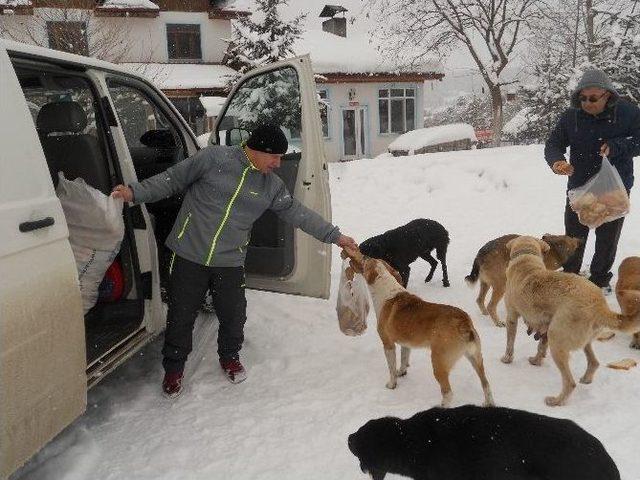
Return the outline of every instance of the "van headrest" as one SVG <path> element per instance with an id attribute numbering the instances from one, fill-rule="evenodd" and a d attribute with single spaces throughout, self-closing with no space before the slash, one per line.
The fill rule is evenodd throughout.
<path id="1" fill-rule="evenodd" d="M 37 119 L 37 131 L 42 134 L 47 134 L 55 132 L 69 132 L 78 133 L 84 130 L 88 122 L 87 117 L 82 107 L 78 102 L 72 101 L 67 101 L 63 102 L 54 102 L 46 104 L 40 109 Z"/>

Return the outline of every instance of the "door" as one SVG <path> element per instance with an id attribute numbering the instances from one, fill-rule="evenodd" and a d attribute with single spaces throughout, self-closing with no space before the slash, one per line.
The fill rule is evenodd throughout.
<path id="1" fill-rule="evenodd" d="M 258 69 L 241 78 L 229 97 L 216 123 L 215 136 L 219 144 L 233 145 L 240 143 L 253 128 L 261 123 L 275 123 L 281 126 L 289 141 L 289 151 L 283 156 L 282 167 L 276 171 L 296 199 L 331 222 L 330 197 L 321 123 L 314 78 L 309 57 L 303 56 Z M 316 297 L 328 298 L 330 285 L 331 247 L 284 223 L 273 212 L 267 211 L 254 225 L 247 251 L 246 269 L 247 287 Z"/>
<path id="2" fill-rule="evenodd" d="M 0 466 L 0 478 L 13 471 L 84 411 L 86 404 L 85 343 L 83 312 L 75 262 L 68 240 L 68 231 L 60 203 L 55 195 L 44 155 L 26 102 L 4 46 L 0 44 L 0 169 Z"/>
<path id="3" fill-rule="evenodd" d="M 342 109 L 342 131 L 343 143 L 342 160 L 348 160 L 362 158 L 366 155 L 367 149 L 366 139 L 367 123 L 367 115 L 366 106 L 361 106 L 357 107 L 346 107 Z"/>

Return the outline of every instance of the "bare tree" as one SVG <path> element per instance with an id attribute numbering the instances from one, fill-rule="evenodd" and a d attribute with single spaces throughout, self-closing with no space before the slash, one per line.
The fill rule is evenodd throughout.
<path id="1" fill-rule="evenodd" d="M 58 0 L 39 0 L 32 15 L 16 15 L 1 19 L 3 24 L 0 32 L 6 38 L 41 46 L 115 62 L 121 61 L 132 45 L 131 30 L 126 18 L 101 17 L 95 15 L 94 8 L 87 8 L 87 1 L 69 0 L 63 8 Z"/>
<path id="2" fill-rule="evenodd" d="M 533 20 L 539 16 L 540 0 L 368 0 L 369 14 L 378 15 L 385 22 L 379 22 L 375 34 L 387 45 L 386 49 L 407 66 L 416 66 L 437 54 L 441 59 L 455 48 L 466 48 L 474 61 L 488 88 L 492 104 L 492 123 L 495 145 L 500 143 L 503 120 L 503 106 L 502 87 L 513 82 L 503 79 L 502 74 L 515 55 L 516 48 L 528 30 Z"/>

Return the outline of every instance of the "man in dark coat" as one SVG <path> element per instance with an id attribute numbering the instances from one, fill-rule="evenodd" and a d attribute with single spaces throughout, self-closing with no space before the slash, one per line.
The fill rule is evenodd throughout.
<path id="1" fill-rule="evenodd" d="M 571 107 L 562 114 L 545 145 L 545 159 L 555 174 L 568 176 L 568 190 L 581 186 L 599 171 L 603 156 L 607 156 L 619 173 L 627 191 L 631 190 L 634 181 L 633 168 L 633 157 L 640 155 L 640 109 L 635 105 L 620 98 L 613 85 L 605 73 L 596 69 L 586 70 L 571 97 Z M 611 269 L 615 258 L 624 218 L 620 218 L 602 225 L 595 230 L 596 240 L 595 251 L 590 267 L 590 280 L 603 289 L 604 294 L 611 293 L 610 281 L 612 277 Z M 565 272 L 578 273 L 581 267 L 589 228 L 581 224 L 576 213 L 571 209 L 567 198 L 564 218 L 567 235 L 583 238 L 585 242 L 564 266 Z M 570 146 L 570 160 L 566 162 L 565 153 Z"/>

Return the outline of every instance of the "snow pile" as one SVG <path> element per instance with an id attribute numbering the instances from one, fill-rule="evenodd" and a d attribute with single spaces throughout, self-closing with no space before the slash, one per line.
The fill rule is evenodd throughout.
<path id="1" fill-rule="evenodd" d="M 226 66 L 214 64 L 176 64 L 154 63 L 122 63 L 121 66 L 152 81 L 155 85 L 162 89 L 180 89 L 197 88 L 201 89 L 224 88 L 229 81 L 237 76 L 237 72 Z"/>
<path id="2" fill-rule="evenodd" d="M 415 151 L 431 146 L 446 143 L 467 139 L 473 142 L 477 141 L 474 129 L 471 125 L 463 123 L 459 123 L 413 130 L 401 135 L 388 146 L 389 151 L 407 151 L 409 155 L 413 155 Z"/>
<path id="3" fill-rule="evenodd" d="M 431 370 L 430 354 L 413 350 L 408 375 L 399 379 L 397 390 L 386 390 L 387 366 L 372 311 L 368 319 L 369 330 L 359 337 L 348 337 L 340 333 L 335 311 L 341 261 L 338 249 L 332 248 L 332 294 L 329 301 L 247 290 L 248 314 L 242 358 L 248 370 L 248 379 L 240 385 L 231 385 L 218 368 L 215 341 L 200 353 L 202 360 L 180 399 L 170 403 L 160 394 L 162 338 L 150 345 L 89 392 L 87 413 L 51 443 L 18 477 L 22 480 L 68 480 L 80 477 L 95 480 L 207 480 L 216 479 L 245 480 L 365 480 L 357 461 L 347 448 L 347 436 L 369 419 L 387 415 L 407 417 L 440 403 L 440 392 Z M 469 313 L 480 336 L 487 374 L 498 405 L 574 420 L 601 441 L 617 464 L 623 480 L 638 480 L 640 467 L 635 428 L 639 417 L 640 367 L 625 371 L 606 369 L 606 363 L 628 357 L 638 359 L 638 351 L 628 349 L 629 335 L 619 334 L 607 342 L 595 342 L 594 349 L 601 365 L 591 385 L 578 384 L 567 406 L 551 408 L 544 405 L 544 396 L 558 393 L 561 387 L 560 374 L 549 356 L 540 368 L 531 366 L 527 359 L 537 348 L 520 324 L 516 339 L 514 363 L 506 366 L 500 360 L 505 348 L 506 332 L 481 315 L 475 302 L 478 290 L 468 288 L 464 282 L 479 248 L 487 241 L 507 233 L 562 233 L 566 179 L 552 174 L 543 159 L 542 145 L 419 155 L 400 162 L 391 157 L 329 164 L 334 223 L 358 241 L 420 217 L 438 219 L 448 230 L 452 239 L 447 256 L 451 288 L 442 288 L 440 266 L 430 284 L 423 283 L 429 267 L 422 259 L 413 264 L 408 290 L 430 301 L 458 306 Z M 469 364 L 462 359 L 452 372 L 453 406 L 483 401 L 478 379 Z M 614 273 L 622 259 L 640 251 L 640 212 L 633 211 L 625 220 Z M 570 359 L 574 376 L 579 379 L 586 366 L 585 355 L 576 351 Z M 594 251 L 590 242 L 585 257 L 587 263 Z M 614 296 L 607 297 L 612 308 L 618 309 Z M 498 313 L 504 318 L 505 310 L 501 302 Z M 213 321 L 212 316 L 201 316 L 203 322 Z"/>
<path id="4" fill-rule="evenodd" d="M 136 9 L 155 10 L 159 10 L 159 6 L 151 1 L 149 0 L 105 0 L 103 4 L 98 8 L 113 9 Z"/>

